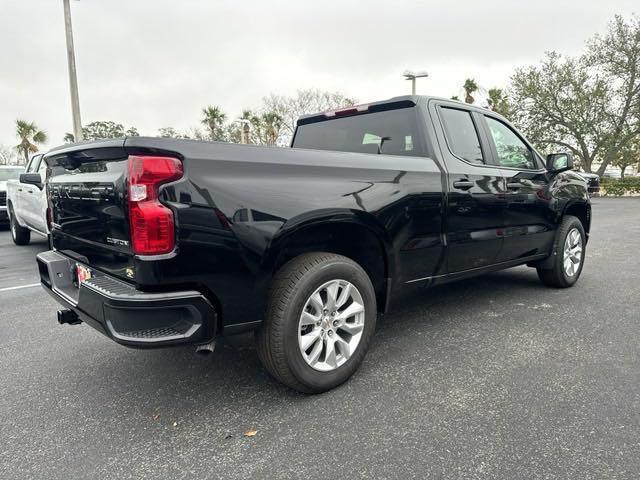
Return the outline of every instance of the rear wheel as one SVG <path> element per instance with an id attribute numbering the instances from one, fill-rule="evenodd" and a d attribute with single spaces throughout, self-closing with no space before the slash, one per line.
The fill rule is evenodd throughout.
<path id="1" fill-rule="evenodd" d="M 305 393 L 319 393 L 333 388 L 347 380 L 360 366 L 375 330 L 376 314 L 375 292 L 368 276 L 358 264 L 343 256 L 327 253 L 313 253 L 302 255 L 290 261 L 275 275 L 271 286 L 263 325 L 256 335 L 258 355 L 268 372 L 279 381 L 292 388 Z"/>
<path id="2" fill-rule="evenodd" d="M 28 245 L 30 242 L 30 230 L 19 225 L 16 218 L 11 205 L 8 210 L 9 214 L 10 227 L 12 239 L 15 245 Z"/>
<path id="3" fill-rule="evenodd" d="M 545 285 L 562 288 L 570 287 L 576 283 L 581 273 L 584 264 L 586 235 L 582 224 L 578 218 L 567 215 L 563 219 L 556 236 L 552 255 L 554 256 L 551 267 L 546 269 L 538 268 L 537 272 L 540 279 Z"/>

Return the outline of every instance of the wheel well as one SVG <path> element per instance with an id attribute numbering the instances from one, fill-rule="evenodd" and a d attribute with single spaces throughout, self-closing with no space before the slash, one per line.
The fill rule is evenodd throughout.
<path id="1" fill-rule="evenodd" d="M 358 263 L 365 271 L 369 277 L 376 293 L 376 299 L 379 312 L 385 310 L 387 300 L 387 273 L 388 269 L 386 252 L 381 239 L 370 229 L 357 223 L 325 223 L 307 227 L 288 236 L 278 248 L 278 252 L 274 266 L 273 273 L 290 260 L 304 253 L 317 252 L 327 252 L 342 255 Z"/>
<path id="2" fill-rule="evenodd" d="M 585 231 L 588 235 L 590 229 L 591 217 L 591 208 L 588 204 L 580 203 L 574 203 L 567 207 L 564 213 L 566 215 L 571 215 L 576 217 L 580 220 Z"/>

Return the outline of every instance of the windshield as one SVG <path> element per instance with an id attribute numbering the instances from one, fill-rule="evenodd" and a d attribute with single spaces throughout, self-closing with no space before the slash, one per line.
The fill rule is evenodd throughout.
<path id="1" fill-rule="evenodd" d="M 6 181 L 10 179 L 18 179 L 20 174 L 24 172 L 24 167 L 13 167 L 11 168 L 0 168 L 0 181 Z"/>
<path id="2" fill-rule="evenodd" d="M 414 108 L 398 109 L 337 118 L 302 125 L 298 126 L 292 146 L 298 148 L 341 151 L 391 155 L 418 156 L 424 154 L 420 151 L 418 139 L 416 112 Z"/>

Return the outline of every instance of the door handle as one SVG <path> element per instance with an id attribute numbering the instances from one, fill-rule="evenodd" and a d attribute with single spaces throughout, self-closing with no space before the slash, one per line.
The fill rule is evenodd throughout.
<path id="1" fill-rule="evenodd" d="M 22 188 L 20 188 L 16 189 L 20 192 L 22 192 Z"/>
<path id="2" fill-rule="evenodd" d="M 506 184 L 506 185 L 508 189 L 515 190 L 522 188 L 524 186 L 522 183 L 518 182 L 510 182 Z"/>
<path id="3" fill-rule="evenodd" d="M 33 193 L 33 190 L 28 190 L 28 193 Z"/>
<path id="4" fill-rule="evenodd" d="M 453 187 L 457 189 L 463 190 L 467 190 L 473 187 L 474 186 L 474 182 L 467 180 L 461 180 L 453 182 Z"/>

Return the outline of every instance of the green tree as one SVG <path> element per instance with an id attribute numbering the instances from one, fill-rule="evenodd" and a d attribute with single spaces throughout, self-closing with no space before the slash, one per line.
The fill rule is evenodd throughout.
<path id="1" fill-rule="evenodd" d="M 224 125 L 227 117 L 220 107 L 210 105 L 202 108 L 203 119 L 202 117 L 201 123 L 206 127 L 209 139 L 217 141 L 225 141 L 227 136 Z"/>
<path id="2" fill-rule="evenodd" d="M 16 135 L 19 140 L 19 144 L 15 147 L 19 153 L 23 156 L 26 164 L 29 159 L 29 155 L 38 151 L 38 145 L 47 142 L 47 136 L 46 132 L 42 130 L 33 122 L 29 122 L 24 120 L 18 119 L 16 122 Z"/>
<path id="3" fill-rule="evenodd" d="M 282 127 L 283 123 L 283 119 L 278 113 L 272 112 L 265 112 L 261 117 L 261 121 L 264 132 L 264 143 L 272 146 L 276 145 L 280 136 L 280 131 Z"/>
<path id="4" fill-rule="evenodd" d="M 248 138 L 246 140 L 247 143 L 252 144 L 257 144 L 261 143 L 259 138 L 260 122 L 259 116 L 249 109 L 245 109 L 236 121 L 229 123 L 227 130 L 227 140 L 233 143 L 242 143 L 243 139 L 245 125 L 249 126 Z"/>
<path id="5" fill-rule="evenodd" d="M 125 128 L 122 124 L 111 121 L 94 121 L 82 127 L 83 138 L 87 141 L 114 138 L 120 138 L 130 136 L 139 136 L 138 130 L 134 127 Z M 74 135 L 70 133 L 66 133 L 63 139 L 65 143 L 71 143 L 75 141 Z"/>
<path id="6" fill-rule="evenodd" d="M 621 178 L 624 180 L 626 168 L 636 165 L 640 168 L 640 135 L 637 135 L 619 151 L 617 157 L 612 162 L 613 165 L 621 169 Z"/>
<path id="7" fill-rule="evenodd" d="M 475 98 L 471 95 L 479 89 L 479 88 L 475 80 L 470 78 L 465 80 L 463 87 L 465 98 L 465 103 L 472 104 L 475 102 Z"/>
<path id="8" fill-rule="evenodd" d="M 511 115 L 511 106 L 509 102 L 508 98 L 503 89 L 497 88 L 493 88 L 488 90 L 488 96 L 487 100 L 488 106 L 491 110 L 509 119 Z"/>
<path id="9" fill-rule="evenodd" d="M 618 158 L 620 153 L 640 132 L 640 20 L 636 15 L 628 22 L 616 15 L 604 36 L 597 35 L 588 42 L 586 53 L 576 57 L 564 57 L 554 52 L 548 53 L 541 64 L 518 69 L 511 79 L 510 100 L 514 110 L 514 121 L 540 149 L 560 148 L 573 152 L 586 172 L 591 172 L 594 162 L 601 161 L 597 174 L 602 175 L 608 165 Z"/>
<path id="10" fill-rule="evenodd" d="M 187 139 L 192 138 L 188 134 L 181 132 L 177 131 L 174 127 L 163 127 L 158 129 L 159 136 L 163 138 L 168 138 Z"/>

